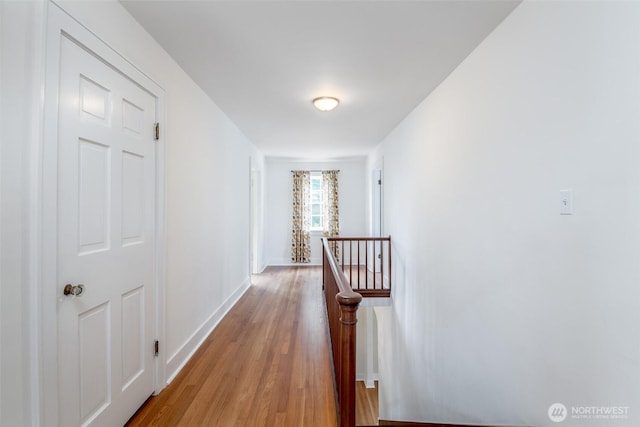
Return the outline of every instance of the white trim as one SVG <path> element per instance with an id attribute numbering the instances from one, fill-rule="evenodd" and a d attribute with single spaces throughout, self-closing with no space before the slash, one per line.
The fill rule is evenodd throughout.
<path id="1" fill-rule="evenodd" d="M 40 404 L 42 420 L 53 426 L 58 425 L 58 383 L 57 370 L 58 364 L 56 291 L 57 287 L 55 282 L 57 257 L 57 161 L 57 141 L 58 127 L 57 118 L 60 36 L 61 24 L 55 24 L 63 18 L 55 17 L 57 8 L 48 3 L 47 8 L 47 24 L 45 72 L 44 130 L 43 142 L 41 226 L 42 234 L 42 274 L 40 280 L 40 317 L 40 362 L 42 367 L 41 400 Z"/>
<path id="2" fill-rule="evenodd" d="M 385 184 L 384 160 L 384 156 L 380 156 L 376 161 L 373 169 L 380 171 L 381 186 L 380 193 L 380 207 L 381 205 L 380 214 L 380 235 L 383 236 L 387 235 L 384 224 L 385 212 L 384 194 Z"/>
<path id="3" fill-rule="evenodd" d="M 157 117 L 166 122 L 166 95 L 163 89 L 149 77 L 89 30 L 53 3 L 47 6 L 46 50 L 44 96 L 44 111 L 41 191 L 38 195 L 39 221 L 36 234 L 41 237 L 40 248 L 42 267 L 38 280 L 38 294 L 40 298 L 39 343 L 38 353 L 42 375 L 40 391 L 40 420 L 43 425 L 58 426 L 58 382 L 57 301 L 60 284 L 56 283 L 57 271 L 57 190 L 58 87 L 61 37 L 67 35 L 102 59 L 125 75 L 142 85 L 156 99 Z M 155 315 L 154 336 L 164 337 L 166 262 L 166 141 L 163 135 L 167 132 L 161 132 L 161 137 L 157 144 L 156 209 L 156 228 Z M 159 393 L 164 383 L 164 353 L 156 359 L 155 380 L 155 393 Z"/>
<path id="4" fill-rule="evenodd" d="M 155 279 L 156 290 L 155 301 L 155 329 L 156 339 L 162 342 L 166 342 L 166 299 L 167 267 L 167 160 L 167 143 L 166 139 L 168 124 L 166 102 L 166 94 L 163 89 L 159 88 L 156 105 L 156 116 L 160 124 L 159 138 L 156 142 L 156 212 L 156 249 L 155 260 L 156 264 Z M 160 351 L 156 359 L 154 389 L 154 395 L 158 394 L 164 387 L 166 383 L 166 352 Z"/>
<path id="5" fill-rule="evenodd" d="M 248 253 L 249 275 L 250 276 L 254 270 L 254 251 L 254 236 L 256 233 L 255 226 L 254 228 L 255 223 L 254 219 L 256 206 L 254 206 L 254 201 L 255 197 L 254 194 L 255 188 L 254 177 L 253 160 L 251 154 L 249 157 L 249 187 L 248 191 L 249 195 L 249 240 L 248 244 L 249 249 Z"/>
<path id="6" fill-rule="evenodd" d="M 3 94 L 3 77 L 2 79 L 3 71 L 3 50 L 2 41 L 0 38 L 0 94 Z M 2 287 L 1 283 L 3 278 L 2 269 L 2 246 L 0 243 L 0 307 L 2 307 Z M 0 140 L 4 139 L 4 129 L 3 124 L 4 120 L 3 107 L 0 103 Z M 4 3 L 0 1 L 0 25 L 2 25 L 4 18 Z M 2 209 L 3 203 L 0 202 L 0 235 L 2 235 L 3 219 Z M 0 420 L 2 420 L 2 409 L 4 401 L 2 397 L 2 387 L 0 386 Z M 2 377 L 2 352 L 0 348 L 0 385 L 4 384 Z M 0 339 L 3 335 L 2 322 L 2 317 L 0 314 Z M 2 165 L 2 147 L 0 144 L 0 165 Z M 2 173 L 0 173 L 0 188 L 2 188 Z M 2 28 L 0 28 L 0 37 L 4 37 L 4 33 L 2 32 Z"/>
<path id="7" fill-rule="evenodd" d="M 31 113 L 33 120 L 31 128 L 32 132 L 29 138 L 28 166 L 27 215 L 27 247 L 28 258 L 25 263 L 27 274 L 26 298 L 27 304 L 24 308 L 23 317 L 25 326 L 26 341 L 25 350 L 28 361 L 25 367 L 28 384 L 25 388 L 26 397 L 25 414 L 24 420 L 34 426 L 43 424 L 40 410 L 42 402 L 42 385 L 40 379 L 41 355 L 41 333 L 40 322 L 42 318 L 40 308 L 42 304 L 39 286 L 42 275 L 41 263 L 42 259 L 42 229 L 40 225 L 42 216 L 42 174 L 44 130 L 44 91 L 46 55 L 46 23 L 49 4 L 45 3 L 40 6 L 35 3 L 33 11 L 37 14 L 37 26 L 40 38 L 37 45 L 31 47 L 38 53 L 36 61 L 32 66 L 37 72 L 33 77 L 35 89 L 32 94 Z"/>
<path id="8" fill-rule="evenodd" d="M 39 287 L 41 247 L 40 209 L 41 195 L 41 164 L 43 129 L 42 89 L 44 84 L 45 36 L 46 3 L 42 2 L 31 2 L 15 6 L 0 4 L 0 36 L 5 42 L 2 51 L 15 31 L 19 31 L 17 42 L 19 46 L 29 46 L 28 51 L 19 52 L 10 48 L 1 53 L 0 68 L 3 75 L 0 79 L 3 96 L 8 89 L 12 97 L 15 89 L 22 87 L 20 99 L 2 106 L 1 133 L 3 152 L 9 155 L 2 160 L 3 176 L 10 179 L 5 181 L 3 190 L 9 190 L 13 195 L 0 203 L 6 209 L 0 222 L 15 216 L 18 225 L 4 221 L 0 227 L 11 235 L 4 246 L 3 264 L 9 251 L 16 251 L 16 263 L 0 274 L 6 306 L 8 301 L 7 296 L 14 294 L 18 305 L 9 318 L 5 317 L 0 333 L 4 338 L 4 332 L 13 327 L 12 322 L 18 322 L 20 326 L 11 333 L 17 347 L 6 345 L 3 352 L 21 360 L 10 374 L 21 385 L 15 390 L 11 389 L 12 397 L 8 399 L 7 388 L 1 402 L 5 403 L 4 416 L 0 414 L 0 423 L 5 419 L 21 420 L 22 424 L 34 426 L 40 424 L 40 363 L 39 342 L 40 336 Z M 18 110 L 14 115 L 19 121 L 8 123 L 5 110 L 13 107 Z M 0 383 L 5 384 L 8 366 L 6 360 L 0 371 L 5 370 L 5 376 Z M 16 71 L 22 73 L 16 81 L 12 80 Z M 11 202 L 11 208 L 7 210 L 7 202 Z M 11 280 L 6 282 L 7 272 Z M 14 344 L 13 340 L 2 344 Z M 8 409 L 7 404 L 14 405 Z"/>
<path id="9" fill-rule="evenodd" d="M 322 266 L 322 258 L 311 258 L 310 263 L 295 263 L 283 259 L 279 260 L 272 260 L 268 263 L 266 267 L 285 267 L 283 266 L 292 267 L 299 267 Z"/>
<path id="10" fill-rule="evenodd" d="M 375 383 L 373 382 L 377 381 L 380 382 L 380 378 L 379 373 L 374 373 L 368 376 L 366 374 L 358 373 L 356 375 L 356 381 L 361 381 L 365 382 L 366 389 L 367 388 L 375 388 Z"/>
<path id="11" fill-rule="evenodd" d="M 375 388 L 375 381 L 379 381 L 379 376 L 377 375 L 372 375 L 371 379 L 365 380 L 365 384 L 366 388 Z"/>
<path id="12" fill-rule="evenodd" d="M 262 187 L 262 170 L 253 167 L 254 158 L 250 156 L 249 187 L 249 228 L 250 232 L 249 241 L 249 274 L 259 274 L 265 267 L 260 265 L 262 256 L 260 246 L 262 231 L 259 220 L 262 213 L 261 199 Z"/>
<path id="13" fill-rule="evenodd" d="M 250 287 L 250 281 L 247 277 L 240 287 L 192 334 L 181 347 L 168 358 L 166 370 L 169 374 L 166 384 L 167 385 L 172 381 L 187 363 L 223 318 L 235 305 Z"/>

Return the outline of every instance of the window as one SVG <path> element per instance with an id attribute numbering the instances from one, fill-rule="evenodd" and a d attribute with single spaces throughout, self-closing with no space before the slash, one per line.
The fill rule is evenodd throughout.
<path id="1" fill-rule="evenodd" d="M 324 210 L 323 202 L 324 198 L 323 179 L 321 172 L 311 172 L 310 177 L 310 200 L 311 213 L 310 220 L 310 231 L 323 231 L 324 220 L 323 216 Z"/>

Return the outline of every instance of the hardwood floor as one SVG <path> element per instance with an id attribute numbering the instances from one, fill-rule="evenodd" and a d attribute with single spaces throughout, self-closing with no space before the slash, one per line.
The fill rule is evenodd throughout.
<path id="1" fill-rule="evenodd" d="M 321 278 L 322 274 L 320 267 L 269 268 L 262 274 L 254 277 L 254 284 L 220 323 L 189 362 L 167 388 L 157 396 L 150 398 L 126 425 L 133 426 L 336 426 L 336 412 L 326 320 L 322 296 Z"/>
<path id="2" fill-rule="evenodd" d="M 356 426 L 374 426 L 378 425 L 378 416 L 379 412 L 378 403 L 378 381 L 375 382 L 375 388 L 366 388 L 365 381 L 357 381 L 356 384 L 357 388 L 356 405 Z"/>

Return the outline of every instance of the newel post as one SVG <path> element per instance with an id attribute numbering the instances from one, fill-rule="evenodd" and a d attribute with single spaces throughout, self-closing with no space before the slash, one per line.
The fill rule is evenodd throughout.
<path id="1" fill-rule="evenodd" d="M 335 296 L 340 308 L 340 355 L 339 359 L 342 365 L 340 371 L 340 378 L 338 379 L 339 403 L 339 408 L 340 418 L 339 423 L 340 427 L 350 427 L 355 426 L 356 388 L 356 333 L 357 313 L 358 307 L 362 299 L 361 295 L 353 292 L 347 293 L 340 292 Z"/>

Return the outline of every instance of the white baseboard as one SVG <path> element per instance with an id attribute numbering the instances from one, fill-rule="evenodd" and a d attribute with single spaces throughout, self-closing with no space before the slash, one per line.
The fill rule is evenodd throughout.
<path id="1" fill-rule="evenodd" d="M 310 263 L 293 263 L 289 260 L 280 259 L 272 260 L 271 259 L 267 266 L 296 266 L 300 267 L 307 266 L 318 266 L 322 265 L 322 258 L 311 258 Z"/>
<path id="2" fill-rule="evenodd" d="M 167 385 L 171 382 L 182 369 L 222 319 L 250 287 L 250 279 L 247 277 L 240 287 L 206 320 L 176 352 L 168 358 L 166 366 L 167 378 Z"/>
<path id="3" fill-rule="evenodd" d="M 375 386 L 375 381 L 379 381 L 379 374 L 377 373 L 373 373 L 367 377 L 367 375 L 358 373 L 356 375 L 356 381 L 364 381 L 365 383 L 366 388 L 374 388 Z"/>

